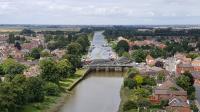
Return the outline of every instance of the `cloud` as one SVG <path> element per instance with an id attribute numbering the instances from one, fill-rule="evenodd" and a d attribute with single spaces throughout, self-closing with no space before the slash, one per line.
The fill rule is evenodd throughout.
<path id="1" fill-rule="evenodd" d="M 199 24 L 200 22 L 198 19 L 200 19 L 200 0 L 100 0 L 55 0 L 0 0 L 0 24 L 15 23 L 22 23 L 29 24 L 27 23 L 42 24 L 173 24 L 178 23 L 182 24 L 189 23 L 187 24 L 194 23 Z"/>

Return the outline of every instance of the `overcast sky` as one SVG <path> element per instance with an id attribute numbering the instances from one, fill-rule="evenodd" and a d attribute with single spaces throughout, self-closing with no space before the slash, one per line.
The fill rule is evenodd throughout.
<path id="1" fill-rule="evenodd" d="M 112 24 L 125 25 L 148 24 L 200 24 L 200 0 L 0 0 L 0 24 L 59 24 L 72 25 L 76 24 L 95 25 L 102 25 Z"/>

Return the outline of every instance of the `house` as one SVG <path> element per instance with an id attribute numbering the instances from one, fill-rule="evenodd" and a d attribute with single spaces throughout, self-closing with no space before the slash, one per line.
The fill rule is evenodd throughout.
<path id="1" fill-rule="evenodd" d="M 162 84 L 154 89 L 153 93 L 154 99 L 155 100 L 159 101 L 164 100 L 169 100 L 170 98 L 177 97 L 182 97 L 184 100 L 185 102 L 187 99 L 187 92 L 177 85 L 172 79 L 169 79 L 167 80 Z"/>
<path id="2" fill-rule="evenodd" d="M 145 66 L 143 67 L 138 67 L 137 69 L 139 70 L 141 75 L 145 76 L 156 77 L 158 73 L 165 73 L 163 74 L 167 75 L 167 72 L 163 69 L 159 67 L 154 67 L 156 66 L 153 67 Z"/>
<path id="3" fill-rule="evenodd" d="M 36 66 L 31 66 L 30 68 L 25 71 L 24 72 L 23 74 L 27 77 L 34 77 L 39 75 L 40 74 L 40 70 L 38 65 L 34 65 Z"/>
<path id="4" fill-rule="evenodd" d="M 169 99 L 169 102 L 167 107 L 166 108 L 167 111 L 172 112 L 191 112 L 190 106 L 189 105 L 189 101 L 184 99 L 183 97 L 173 97 Z"/>
<path id="5" fill-rule="evenodd" d="M 200 71 L 200 57 L 195 58 L 192 62 L 192 66 L 194 67 L 194 71 Z"/>
<path id="6" fill-rule="evenodd" d="M 10 54 L 14 59 L 19 60 L 23 60 L 24 56 L 23 52 L 22 51 L 17 49 L 18 48 L 12 48 L 9 50 L 11 50 Z"/>
<path id="7" fill-rule="evenodd" d="M 175 58 L 177 62 L 180 62 L 184 64 L 191 64 L 192 59 L 191 58 L 187 58 L 185 54 L 177 53 L 174 55 L 174 59 Z"/>
<path id="8" fill-rule="evenodd" d="M 195 71 L 191 72 L 191 73 L 195 81 L 195 83 L 200 85 L 200 72 Z"/>
<path id="9" fill-rule="evenodd" d="M 192 64 L 186 64 L 180 63 L 176 65 L 176 73 L 179 74 L 183 73 L 187 71 L 190 72 L 194 71 L 194 66 L 193 68 Z"/>
<path id="10" fill-rule="evenodd" d="M 59 57 L 57 58 L 62 58 L 65 54 L 65 50 L 61 50 L 57 49 L 53 51 L 50 53 L 54 56 Z"/>
<path id="11" fill-rule="evenodd" d="M 176 65 L 177 63 L 175 58 L 174 57 L 170 57 L 164 60 L 164 67 L 167 71 L 174 72 L 175 74 L 176 70 Z"/>
<path id="12" fill-rule="evenodd" d="M 149 55 L 147 55 L 146 60 L 147 65 L 149 65 L 153 66 L 155 63 L 156 62 L 154 58 Z"/>

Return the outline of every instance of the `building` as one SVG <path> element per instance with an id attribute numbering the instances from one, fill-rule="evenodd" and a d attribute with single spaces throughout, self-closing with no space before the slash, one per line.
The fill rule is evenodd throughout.
<path id="1" fill-rule="evenodd" d="M 191 72 L 191 73 L 195 81 L 195 83 L 200 85 L 200 72 L 195 71 Z"/>
<path id="2" fill-rule="evenodd" d="M 176 70 L 176 65 L 177 63 L 175 58 L 174 57 L 170 57 L 164 60 L 164 67 L 167 71 L 174 72 L 175 74 Z"/>
<path id="3" fill-rule="evenodd" d="M 184 64 L 191 64 L 192 60 L 191 58 L 187 58 L 185 54 L 177 53 L 174 55 L 174 59 L 175 58 L 177 62 L 180 62 Z"/>
<path id="4" fill-rule="evenodd" d="M 147 65 L 153 66 L 155 63 L 156 62 L 154 58 L 149 55 L 147 55 L 146 60 Z"/>
<path id="5" fill-rule="evenodd" d="M 174 97 L 181 97 L 185 100 L 183 101 L 187 101 L 187 92 L 177 85 L 173 80 L 169 79 L 167 80 L 162 84 L 154 89 L 153 93 L 154 99 L 155 100 L 159 101 L 164 100 L 168 100 Z"/>
<path id="6" fill-rule="evenodd" d="M 58 58 L 62 58 L 65 54 L 66 51 L 65 50 L 61 50 L 57 49 L 51 52 L 52 55 L 57 57 Z"/>
<path id="7" fill-rule="evenodd" d="M 173 97 L 169 99 L 169 103 L 167 104 L 170 105 L 166 107 L 166 110 L 170 112 L 191 112 L 190 105 L 189 107 L 189 102 L 182 97 Z"/>
<path id="8" fill-rule="evenodd" d="M 187 71 L 188 72 L 190 72 L 194 71 L 194 67 L 190 64 L 186 64 L 180 63 L 178 65 L 177 63 L 176 69 L 176 73 L 179 74 L 183 73 Z"/>
<path id="9" fill-rule="evenodd" d="M 194 71 L 200 71 L 200 57 L 195 58 L 192 62 L 192 66 L 194 67 Z"/>
<path id="10" fill-rule="evenodd" d="M 34 65 L 36 66 L 32 66 L 25 71 L 24 70 L 24 75 L 27 77 L 35 77 L 39 75 L 40 74 L 40 70 L 38 65 Z"/>

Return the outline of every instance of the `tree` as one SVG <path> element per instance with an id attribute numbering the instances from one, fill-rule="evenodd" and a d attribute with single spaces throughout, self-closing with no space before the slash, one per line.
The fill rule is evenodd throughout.
<path id="1" fill-rule="evenodd" d="M 58 84 L 60 78 L 58 70 L 56 65 L 54 61 L 50 59 L 45 59 L 47 60 L 42 60 L 40 63 L 41 72 L 41 76 L 43 80 L 53 82 Z"/>
<path id="2" fill-rule="evenodd" d="M 147 89 L 141 88 L 136 88 L 138 89 L 134 89 L 134 91 L 133 91 L 135 95 L 139 96 L 141 98 L 146 98 L 151 94 Z"/>
<path id="3" fill-rule="evenodd" d="M 121 50 L 127 52 L 129 51 L 129 46 L 128 42 L 124 40 L 120 40 L 117 44 L 116 50 L 117 52 Z"/>
<path id="4" fill-rule="evenodd" d="M 147 52 L 141 49 L 137 50 L 134 51 L 134 53 L 133 51 L 131 55 L 133 59 L 134 60 L 139 63 L 144 62 L 146 58 L 147 54 Z"/>
<path id="5" fill-rule="evenodd" d="M 7 41 L 7 42 L 11 44 L 11 43 L 15 43 L 15 35 L 13 33 L 9 33 L 9 37 Z"/>
<path id="6" fill-rule="evenodd" d="M 3 61 L 2 65 L 3 71 L 7 74 L 13 75 L 18 74 L 22 74 L 24 70 L 26 67 L 23 65 L 19 63 L 12 59 L 7 59 Z"/>
<path id="7" fill-rule="evenodd" d="M 146 108 L 150 106 L 151 102 L 150 104 L 149 100 L 142 98 L 138 100 L 137 104 L 139 108 L 143 107 L 141 108 Z"/>
<path id="8" fill-rule="evenodd" d="M 19 50 L 21 50 L 21 46 L 19 42 L 16 42 L 14 46 L 15 47 Z"/>
<path id="9" fill-rule="evenodd" d="M 27 79 L 26 88 L 27 88 L 28 96 L 28 101 L 31 102 L 39 102 L 44 100 L 44 91 L 43 86 L 44 82 L 41 78 L 37 77 L 31 77 Z"/>
<path id="10" fill-rule="evenodd" d="M 75 42 L 70 43 L 67 47 L 67 53 L 70 54 L 76 55 L 80 56 L 81 54 L 81 49 L 82 49 L 81 45 Z"/>
<path id="11" fill-rule="evenodd" d="M 59 91 L 59 86 L 54 83 L 50 82 L 46 82 L 44 88 L 44 92 L 45 90 L 46 95 L 51 96 L 55 96 L 59 95 L 60 89 Z"/>
<path id="12" fill-rule="evenodd" d="M 163 68 L 164 64 L 163 62 L 159 61 L 158 60 L 155 64 L 156 68 L 157 67 Z"/>
<path id="13" fill-rule="evenodd" d="M 159 72 L 157 75 L 157 81 L 161 82 L 161 83 L 165 81 L 165 76 L 163 72 Z"/>
<path id="14" fill-rule="evenodd" d="M 72 69 L 71 74 L 75 73 L 76 69 L 76 68 L 80 68 L 81 66 L 81 60 L 80 56 L 71 54 L 66 54 L 66 56 L 65 56 L 68 61 L 72 64 L 72 66 L 71 71 Z"/>
<path id="15" fill-rule="evenodd" d="M 190 72 L 186 72 L 181 75 L 184 75 L 190 78 L 190 84 L 193 85 L 195 81 L 191 73 Z"/>
<path id="16" fill-rule="evenodd" d="M 3 75 L 5 75 L 5 73 L 3 69 L 3 65 L 1 63 L 0 65 L 0 76 Z"/>
<path id="17" fill-rule="evenodd" d="M 188 76 L 182 75 L 180 76 L 176 79 L 177 86 L 178 85 L 183 88 L 183 89 L 187 91 L 191 85 L 190 80 L 190 78 Z"/>
<path id="18" fill-rule="evenodd" d="M 137 86 L 140 86 L 143 82 L 143 77 L 139 75 L 138 75 L 134 77 L 134 81 L 136 82 Z"/>
<path id="19" fill-rule="evenodd" d="M 82 36 L 77 39 L 76 42 L 80 44 L 82 48 L 82 52 L 86 52 L 87 49 L 89 45 L 89 41 L 87 35 L 83 36 Z"/>
<path id="20" fill-rule="evenodd" d="M 123 111 L 127 111 L 133 109 L 137 109 L 137 103 L 133 102 L 135 101 L 130 101 L 130 100 L 126 102 L 123 104 Z"/>
<path id="21" fill-rule="evenodd" d="M 37 48 L 33 48 L 31 52 L 31 57 L 35 59 L 40 59 L 40 50 Z"/>
<path id="22" fill-rule="evenodd" d="M 129 68 L 126 74 L 128 78 L 133 78 L 140 73 L 139 72 L 136 68 Z"/>
<path id="23" fill-rule="evenodd" d="M 3 112 L 13 112 L 17 110 L 17 104 L 15 104 L 15 98 L 17 97 L 13 90 L 13 87 L 11 82 L 6 82 L 4 83 L 0 83 L 0 111 Z"/>
<path id="24" fill-rule="evenodd" d="M 1 83 L 0 84 L 0 111 L 2 112 L 6 112 L 6 111 L 10 112 L 14 112 L 24 105 L 25 104 L 27 103 L 27 96 L 25 88 L 25 84 L 23 84 L 27 81 L 26 80 L 25 76 L 21 75 L 16 75 L 13 79 L 9 81 L 5 81 Z"/>
<path id="25" fill-rule="evenodd" d="M 30 29 L 24 29 L 19 33 L 23 35 L 31 36 L 35 37 L 36 35 L 36 33 Z"/>
<path id="26" fill-rule="evenodd" d="M 156 80 L 154 78 L 147 76 L 145 77 L 144 78 L 143 85 L 145 85 L 156 86 Z"/>
<path id="27" fill-rule="evenodd" d="M 59 61 L 58 62 L 57 64 L 58 72 L 61 78 L 65 78 L 70 75 L 71 64 L 67 59 L 64 59 Z"/>
<path id="28" fill-rule="evenodd" d="M 129 53 L 128 52 L 124 52 L 122 55 L 122 56 L 127 58 L 130 59 L 131 57 Z"/>
<path id="29" fill-rule="evenodd" d="M 127 88 L 132 89 L 136 86 L 135 81 L 129 78 L 125 78 L 124 83 L 124 87 L 129 87 Z"/>

